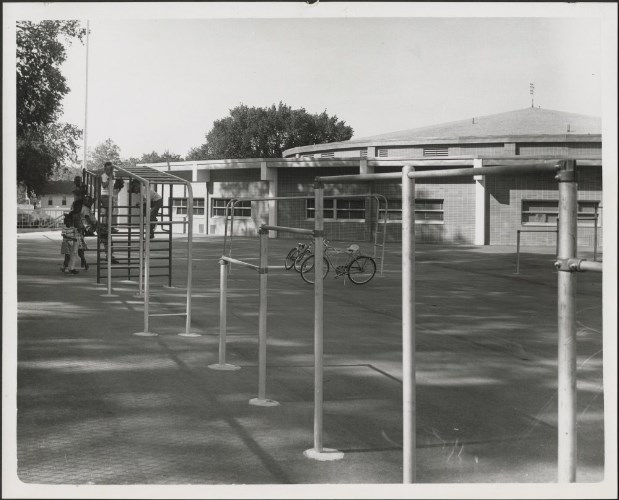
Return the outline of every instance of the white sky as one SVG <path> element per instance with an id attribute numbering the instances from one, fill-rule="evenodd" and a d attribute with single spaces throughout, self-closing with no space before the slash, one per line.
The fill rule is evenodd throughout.
<path id="1" fill-rule="evenodd" d="M 529 82 L 535 82 L 535 105 L 557 110 L 601 116 L 602 30 L 599 6 L 551 4 L 513 4 L 453 5 L 448 9 L 442 4 L 337 4 L 295 4 L 242 4 L 243 9 L 204 4 L 199 7 L 166 9 L 167 4 L 111 4 L 69 9 L 64 16 L 90 20 L 87 141 L 90 149 L 110 137 L 121 148 L 121 157 L 138 156 L 155 150 L 160 153 L 167 149 L 184 157 L 190 148 L 199 146 L 215 121 L 240 104 L 264 107 L 282 101 L 294 108 L 303 107 L 310 113 L 323 112 L 338 116 L 354 129 L 354 138 L 530 107 Z M 64 120 L 83 127 L 85 108 L 85 46 L 72 45 L 64 70 L 71 92 L 64 100 Z M 50 5 L 36 14 L 63 17 L 59 6 Z"/>

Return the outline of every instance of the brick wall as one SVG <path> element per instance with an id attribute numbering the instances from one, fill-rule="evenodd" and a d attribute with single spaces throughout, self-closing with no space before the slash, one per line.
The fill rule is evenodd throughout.
<path id="1" fill-rule="evenodd" d="M 537 174 L 517 176 L 486 176 L 487 202 L 487 211 L 489 220 L 488 241 L 489 245 L 516 245 L 517 229 L 538 230 L 556 229 L 556 226 L 541 225 L 537 226 L 529 224 L 522 226 L 522 200 L 559 200 L 558 186 L 553 174 Z M 578 194 L 578 201 L 595 200 L 601 200 L 602 194 L 602 176 L 601 167 L 584 167 L 579 175 Z M 532 245 L 556 246 L 556 233 L 521 233 L 521 245 Z M 593 248 L 594 231 L 593 227 L 578 226 L 578 246 L 589 250 Z M 598 227 L 598 247 L 602 246 L 602 228 Z"/>

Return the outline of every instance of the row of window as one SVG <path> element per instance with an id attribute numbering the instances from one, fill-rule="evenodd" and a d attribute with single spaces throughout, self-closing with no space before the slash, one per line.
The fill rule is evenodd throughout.
<path id="1" fill-rule="evenodd" d="M 558 217 L 558 200 L 522 200 L 521 223 L 525 225 L 556 225 Z M 351 221 L 364 221 L 366 217 L 366 211 L 365 200 L 345 199 L 324 199 L 323 216 L 325 220 L 330 221 L 344 220 Z M 419 222 L 440 223 L 444 222 L 444 199 L 415 199 L 415 220 Z M 597 225 L 601 227 L 601 208 L 598 201 L 578 201 L 578 224 L 582 226 L 592 226 L 597 219 Z M 388 221 L 402 221 L 402 203 L 401 199 L 388 200 Z M 211 202 L 211 213 L 213 217 L 222 217 L 226 215 L 226 209 L 229 199 L 213 198 Z M 240 201 L 235 205 L 234 214 L 235 218 L 251 218 L 251 201 Z M 315 217 L 315 199 L 305 199 L 305 218 L 312 221 Z M 380 219 L 385 218 L 384 210 L 381 210 Z"/>
<path id="2" fill-rule="evenodd" d="M 330 199 L 323 200 L 323 216 L 325 221 L 365 221 L 366 215 L 365 199 Z M 415 207 L 415 217 L 417 221 L 426 221 L 443 222 L 443 200 L 435 199 L 417 199 Z M 388 221 L 402 221 L 402 200 L 390 200 L 388 204 Z M 229 199 L 213 198 L 211 202 L 211 217 L 222 217 L 226 215 L 226 209 Z M 251 218 L 251 201 L 240 201 L 235 204 L 234 213 L 234 218 Z M 315 199 L 305 199 L 305 218 L 312 221 L 315 217 Z M 385 211 L 381 209 L 380 217 L 383 221 Z"/>
<path id="3" fill-rule="evenodd" d="M 522 200 L 522 225 L 556 225 L 558 217 L 558 200 Z M 324 219 L 330 221 L 340 220 L 357 221 L 364 221 L 366 216 L 365 200 L 343 199 L 324 199 Z M 438 222 L 444 222 L 444 201 L 440 199 L 416 199 L 415 204 L 415 221 Z M 593 226 L 595 219 L 601 227 L 601 211 L 598 201 L 578 201 L 578 212 L 579 226 Z M 211 217 L 224 217 L 226 213 L 226 208 L 231 199 L 224 198 L 211 198 Z M 388 200 L 388 221 L 402 221 L 402 201 L 398 199 Z M 251 201 L 240 201 L 235 205 L 234 218 L 251 218 Z M 178 215 L 188 215 L 188 203 L 187 198 L 173 198 L 172 202 L 174 213 Z M 194 198 L 193 203 L 193 215 L 205 215 L 205 198 Z M 305 199 L 306 205 L 305 211 L 306 219 L 315 219 L 315 199 Z M 67 204 L 67 200 L 65 196 L 62 200 L 63 207 Z M 381 221 L 384 217 L 384 210 L 381 210 Z M 51 197 L 47 204 L 52 205 Z"/>
<path id="4" fill-rule="evenodd" d="M 448 146 L 431 146 L 423 148 L 423 157 L 444 157 L 448 156 Z M 328 151 L 327 152 L 315 153 L 307 153 L 303 155 L 303 158 L 311 159 L 314 158 L 335 158 L 335 151 Z M 389 156 L 387 148 L 376 148 L 376 157 L 380 158 L 384 158 Z M 358 154 L 362 158 L 368 158 L 367 149 L 361 149 Z"/>

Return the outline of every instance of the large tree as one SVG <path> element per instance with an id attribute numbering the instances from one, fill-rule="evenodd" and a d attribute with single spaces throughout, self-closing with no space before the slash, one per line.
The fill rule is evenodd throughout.
<path id="1" fill-rule="evenodd" d="M 206 143 L 189 151 L 187 159 L 260 158 L 274 158 L 281 157 L 284 150 L 299 146 L 348 140 L 352 137 L 353 129 L 335 116 L 329 116 L 326 111 L 319 114 L 308 114 L 304 108 L 294 109 L 280 102 L 267 108 L 248 107 L 242 104 L 231 110 L 228 117 L 215 121 L 213 127 L 206 135 Z"/>
<path id="2" fill-rule="evenodd" d="M 39 23 L 19 20 L 16 24 L 16 84 L 17 180 L 25 185 L 30 193 L 37 190 L 46 183 L 49 178 L 66 164 L 76 160 L 77 142 L 81 136 L 81 130 L 73 125 L 59 122 L 59 117 L 62 110 L 62 99 L 70 90 L 60 70 L 61 66 L 66 59 L 66 44 L 70 44 L 73 39 L 82 40 L 87 31 L 76 21 L 56 21 L 46 20 Z"/>

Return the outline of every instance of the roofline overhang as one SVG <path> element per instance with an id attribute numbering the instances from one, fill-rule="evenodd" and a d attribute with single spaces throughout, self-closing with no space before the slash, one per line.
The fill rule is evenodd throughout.
<path id="1" fill-rule="evenodd" d="M 523 156 L 519 155 L 501 156 L 480 156 L 465 155 L 461 156 L 413 158 L 408 156 L 385 158 L 331 158 L 313 159 L 291 158 L 244 159 L 206 160 L 187 162 L 176 162 L 153 164 L 139 164 L 157 169 L 175 172 L 190 172 L 194 169 L 214 171 L 228 169 L 259 169 L 263 167 L 274 168 L 303 168 L 346 167 L 359 168 L 361 160 L 367 162 L 368 167 L 391 168 L 400 168 L 406 163 L 413 163 L 421 166 L 454 167 L 473 166 L 475 160 L 482 160 L 483 165 L 500 165 L 504 163 L 516 164 L 520 163 L 527 164 L 538 160 L 542 161 L 568 159 L 575 159 L 578 165 L 589 167 L 602 165 L 602 158 L 595 156 L 580 157 L 552 155 Z"/>
<path id="2" fill-rule="evenodd" d="M 374 147 L 412 146 L 446 144 L 463 144 L 506 143 L 539 142 L 602 142 L 602 134 L 584 134 L 567 133 L 563 134 L 537 134 L 515 135 L 477 136 L 427 137 L 417 137 L 393 139 L 377 139 L 357 140 L 301 146 L 283 151 L 282 156 L 314 152 L 323 152 L 335 150 L 352 150 L 361 148 Z"/>

